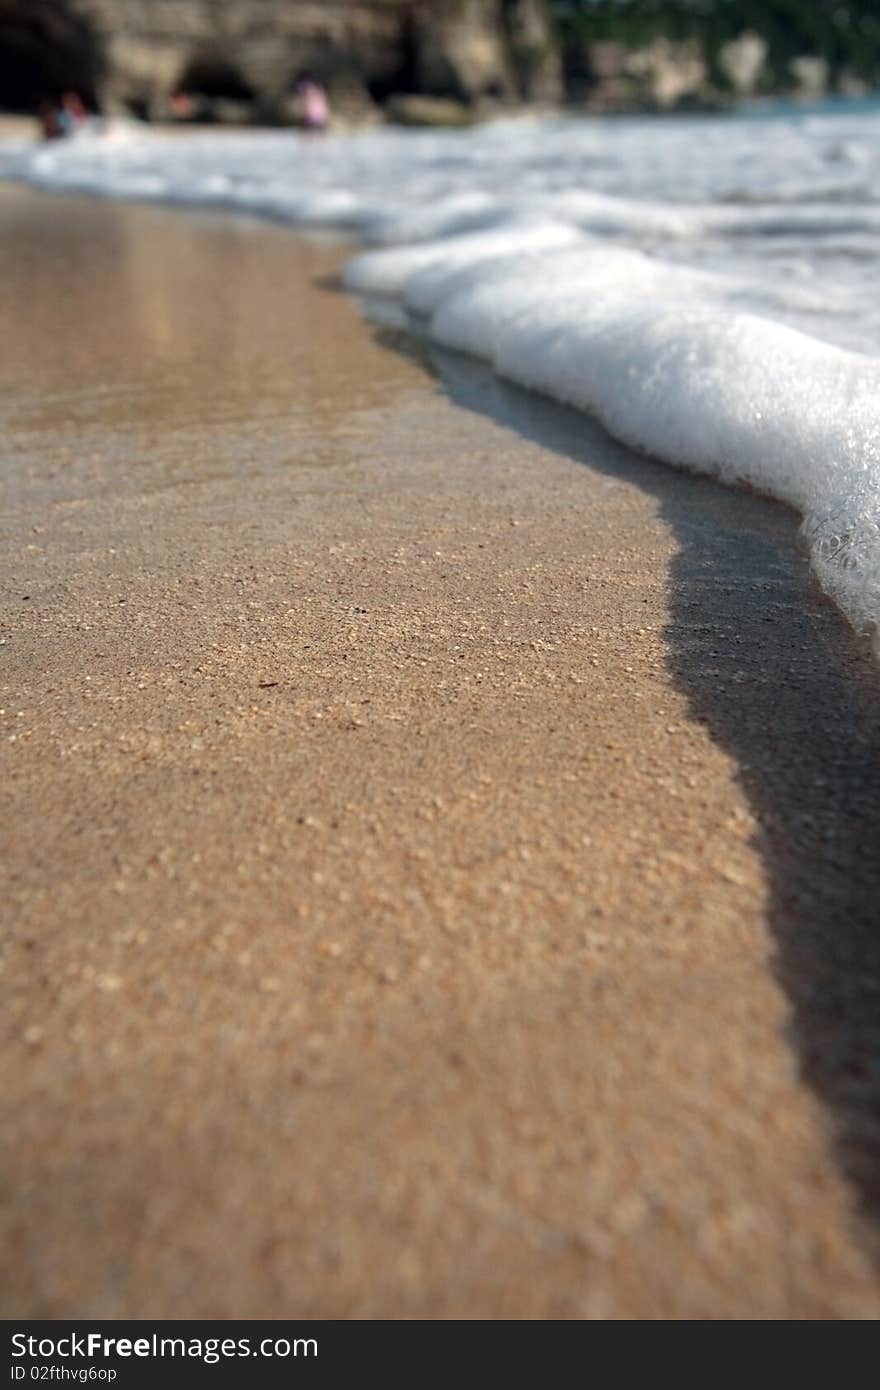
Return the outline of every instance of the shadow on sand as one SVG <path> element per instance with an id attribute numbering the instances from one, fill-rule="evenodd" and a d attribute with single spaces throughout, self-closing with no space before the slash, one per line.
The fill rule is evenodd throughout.
<path id="1" fill-rule="evenodd" d="M 657 500 L 659 514 L 674 532 L 679 548 L 668 575 L 669 622 L 664 631 L 670 675 L 688 700 L 690 713 L 733 758 L 759 828 L 753 842 L 765 866 L 775 971 L 790 1004 L 790 1037 L 802 1075 L 831 1117 L 838 1161 L 857 1195 L 873 1256 L 880 1257 L 880 674 L 868 650 L 817 588 L 798 538 L 796 516 L 779 505 L 743 492 L 735 497 L 710 480 L 685 475 L 630 453 L 586 417 L 498 380 L 483 364 L 436 349 L 386 324 L 375 328 L 382 343 L 416 358 L 435 374 L 451 399 L 464 409 L 480 413 L 568 459 L 634 484 Z"/>

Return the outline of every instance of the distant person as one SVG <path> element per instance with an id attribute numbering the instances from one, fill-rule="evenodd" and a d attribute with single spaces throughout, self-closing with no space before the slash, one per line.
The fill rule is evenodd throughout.
<path id="1" fill-rule="evenodd" d="M 63 94 L 59 119 L 63 134 L 67 136 L 75 134 L 86 122 L 88 118 L 87 110 L 79 94 L 73 91 L 69 91 Z"/>
<path id="2" fill-rule="evenodd" d="M 37 115 L 42 138 L 47 141 L 63 137 L 65 133 L 61 119 L 61 113 L 55 104 L 47 100 L 42 100 L 39 106 Z"/>
<path id="3" fill-rule="evenodd" d="M 185 121 L 193 120 L 195 113 L 195 106 L 191 96 L 185 89 L 174 93 L 170 100 L 170 105 L 173 116 L 178 120 Z"/>
<path id="4" fill-rule="evenodd" d="M 302 125 L 307 131 L 318 133 L 325 131 L 329 123 L 330 115 L 329 99 L 326 91 L 320 83 L 310 75 L 306 74 L 301 77 L 297 85 L 300 100 Z"/>

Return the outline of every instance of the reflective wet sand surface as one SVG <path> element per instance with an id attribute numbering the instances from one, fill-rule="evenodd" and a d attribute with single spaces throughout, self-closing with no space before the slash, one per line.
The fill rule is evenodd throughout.
<path id="1" fill-rule="evenodd" d="M 347 252 L 267 225 L 3 191 L 0 195 L 2 594 L 0 665 L 3 857 L 3 1312 L 48 1317 L 875 1317 L 880 1311 L 875 1235 L 880 1122 L 878 681 L 871 661 L 811 585 L 786 512 L 632 458 L 585 421 L 502 386 L 459 358 L 429 357 L 392 331 L 373 329 L 333 282 Z"/>

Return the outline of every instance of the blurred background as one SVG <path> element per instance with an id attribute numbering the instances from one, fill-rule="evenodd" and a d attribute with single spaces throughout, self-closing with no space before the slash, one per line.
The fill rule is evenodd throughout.
<path id="1" fill-rule="evenodd" d="M 812 99 L 863 94 L 880 86 L 880 4 L 875 0 L 607 0 L 233 0 L 0 0 L 0 112 L 27 114 L 74 91 L 88 109 L 153 121 L 201 121 L 237 124 L 287 124 L 297 120 L 297 86 L 310 73 L 329 91 L 336 118 L 356 122 L 389 118 L 415 124 L 463 124 L 512 105 L 565 105 L 596 112 L 710 110 L 745 101 L 777 97 Z"/>

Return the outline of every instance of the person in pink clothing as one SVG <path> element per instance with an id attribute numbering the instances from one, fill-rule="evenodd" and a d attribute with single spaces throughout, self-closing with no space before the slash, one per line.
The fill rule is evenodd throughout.
<path id="1" fill-rule="evenodd" d="M 329 101 L 325 88 L 310 75 L 303 75 L 297 85 L 301 106 L 301 115 L 303 127 L 308 131 L 321 132 L 327 128 L 330 116 Z"/>

